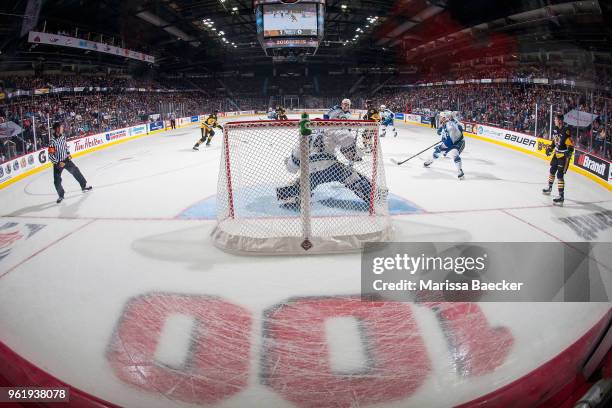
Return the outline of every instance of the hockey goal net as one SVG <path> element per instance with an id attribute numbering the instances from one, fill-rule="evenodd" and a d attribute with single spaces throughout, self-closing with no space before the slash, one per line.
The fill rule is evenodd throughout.
<path id="1" fill-rule="evenodd" d="M 379 141 L 378 123 L 358 120 L 314 120 L 310 123 L 311 135 L 301 136 L 297 120 L 274 121 L 229 122 L 225 124 L 217 194 L 217 225 L 211 236 L 217 247 L 232 252 L 270 254 L 291 254 L 348 252 L 360 249 L 365 242 L 388 241 L 391 237 L 391 226 L 387 202 L 388 193 Z"/>

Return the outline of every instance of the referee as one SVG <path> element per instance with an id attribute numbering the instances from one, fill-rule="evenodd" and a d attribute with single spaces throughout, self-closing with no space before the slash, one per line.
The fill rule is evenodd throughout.
<path id="1" fill-rule="evenodd" d="M 62 180 L 61 175 L 64 169 L 71 173 L 80 185 L 83 192 L 91 191 L 92 187 L 87 185 L 86 180 L 78 168 L 73 162 L 67 145 L 66 138 L 63 133 L 63 127 L 59 122 L 53 123 L 53 138 L 50 142 L 48 150 L 49 154 L 49 158 L 53 164 L 54 184 L 59 197 L 56 202 L 59 204 L 64 200 L 64 190 L 62 186 Z"/>

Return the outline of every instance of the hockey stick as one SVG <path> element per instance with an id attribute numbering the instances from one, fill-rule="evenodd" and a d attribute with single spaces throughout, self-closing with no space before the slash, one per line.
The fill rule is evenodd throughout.
<path id="1" fill-rule="evenodd" d="M 438 146 L 441 142 L 436 142 L 436 143 L 430 146 L 414 155 L 404 160 L 399 162 L 393 158 L 390 159 L 391 162 L 398 165 L 401 165 L 412 159 L 429 150 L 434 147 Z"/>

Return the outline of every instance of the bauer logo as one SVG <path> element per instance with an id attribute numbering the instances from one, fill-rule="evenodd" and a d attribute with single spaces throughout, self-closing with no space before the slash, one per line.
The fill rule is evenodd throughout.
<path id="1" fill-rule="evenodd" d="M 527 137 L 510 134 L 506 134 L 504 139 L 508 141 L 513 143 L 530 147 L 535 147 L 536 143 L 536 141 L 532 139 Z"/>
<path id="2" fill-rule="evenodd" d="M 599 158 L 595 156 L 590 155 L 584 152 L 576 150 L 575 156 L 574 163 L 577 167 L 581 168 L 607 181 L 610 169 L 610 163 Z"/>

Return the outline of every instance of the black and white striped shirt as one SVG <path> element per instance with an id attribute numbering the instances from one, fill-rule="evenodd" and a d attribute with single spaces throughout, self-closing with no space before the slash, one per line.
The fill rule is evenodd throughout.
<path id="1" fill-rule="evenodd" d="M 65 135 L 59 135 L 61 136 L 56 136 L 50 141 L 49 148 L 49 158 L 53 164 L 57 164 L 66 160 L 70 154 L 67 144 Z"/>

